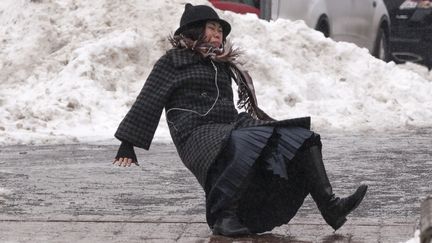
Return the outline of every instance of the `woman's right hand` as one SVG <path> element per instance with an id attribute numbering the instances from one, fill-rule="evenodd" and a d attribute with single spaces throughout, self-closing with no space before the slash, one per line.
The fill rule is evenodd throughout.
<path id="1" fill-rule="evenodd" d="M 132 160 L 134 159 L 123 157 L 116 159 L 113 161 L 114 166 L 115 165 L 126 167 L 130 167 L 132 163 L 138 166 L 139 166 L 138 162 L 134 161 Z"/>
<path id="2" fill-rule="evenodd" d="M 139 166 L 138 162 L 136 155 L 134 151 L 133 144 L 126 142 L 122 142 L 120 146 L 117 154 L 112 164 L 125 167 L 130 167 L 132 163 L 137 164 L 135 165 Z"/>

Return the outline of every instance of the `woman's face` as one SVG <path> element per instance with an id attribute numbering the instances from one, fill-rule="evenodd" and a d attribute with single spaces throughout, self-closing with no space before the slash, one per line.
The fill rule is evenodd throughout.
<path id="1" fill-rule="evenodd" d="M 218 48 L 222 46 L 223 38 L 223 31 L 222 27 L 218 22 L 214 21 L 209 21 L 206 23 L 205 30 L 205 38 L 206 42 L 210 43 L 213 47 Z"/>

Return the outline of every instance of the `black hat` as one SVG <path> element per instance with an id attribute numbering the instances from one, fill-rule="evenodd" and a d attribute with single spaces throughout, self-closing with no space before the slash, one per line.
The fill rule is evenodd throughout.
<path id="1" fill-rule="evenodd" d="M 192 25 L 201 22 L 205 22 L 210 20 L 218 22 L 222 26 L 224 38 L 230 33 L 231 27 L 229 23 L 222 19 L 221 20 L 215 10 L 208 6 L 204 5 L 198 5 L 194 6 L 189 3 L 185 4 L 185 9 L 182 15 L 180 22 L 180 27 L 175 31 L 174 35 L 178 35 Z"/>

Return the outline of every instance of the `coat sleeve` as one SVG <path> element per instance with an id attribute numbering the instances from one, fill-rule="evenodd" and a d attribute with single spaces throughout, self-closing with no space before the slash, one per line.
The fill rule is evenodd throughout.
<path id="1" fill-rule="evenodd" d="M 148 150 L 157 127 L 159 123 L 162 111 L 168 100 L 170 95 L 171 88 L 174 82 L 174 74 L 175 70 L 168 56 L 165 55 L 157 61 L 152 70 L 143 87 L 131 108 L 120 124 L 115 134 L 116 138 L 122 141 L 128 142 L 138 147 Z"/>

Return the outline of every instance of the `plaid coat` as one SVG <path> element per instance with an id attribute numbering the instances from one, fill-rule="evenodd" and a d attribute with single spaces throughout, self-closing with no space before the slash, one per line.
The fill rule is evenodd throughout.
<path id="1" fill-rule="evenodd" d="M 310 118 L 306 117 L 273 122 L 255 120 L 246 112 L 238 113 L 233 102 L 233 93 L 227 64 L 212 62 L 208 60 L 204 60 L 188 49 L 171 49 L 157 61 L 136 100 L 116 131 L 115 137 L 122 141 L 126 141 L 138 147 L 148 150 L 159 122 L 162 111 L 165 107 L 167 120 L 172 138 L 181 159 L 184 164 L 196 177 L 200 184 L 204 187 L 208 170 L 228 140 L 233 129 L 254 126 L 266 125 L 277 126 L 299 126 L 309 129 L 310 125 Z"/>

